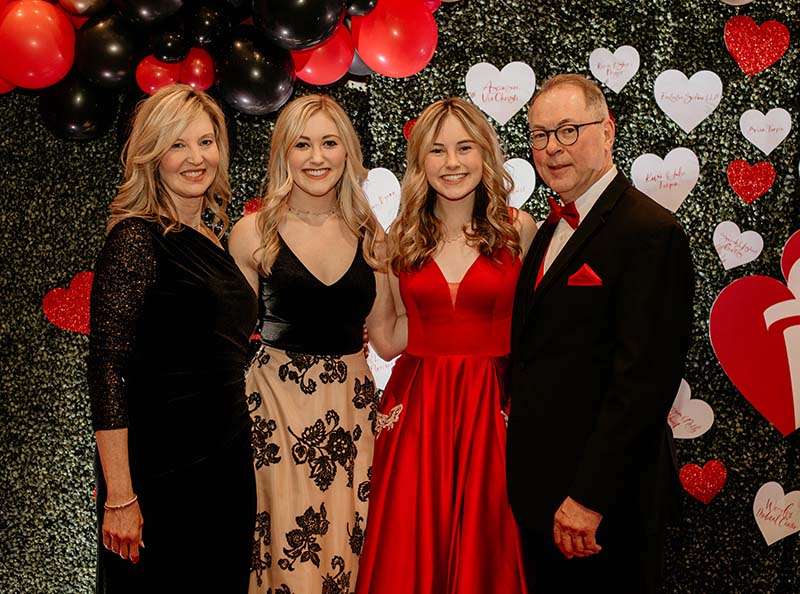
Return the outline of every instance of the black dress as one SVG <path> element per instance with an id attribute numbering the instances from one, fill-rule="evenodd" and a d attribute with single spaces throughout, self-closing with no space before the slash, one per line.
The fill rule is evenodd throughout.
<path id="1" fill-rule="evenodd" d="M 94 431 L 128 428 L 130 472 L 143 517 L 143 547 L 136 565 L 103 548 L 101 533 L 106 492 L 98 457 L 97 462 L 98 558 L 97 592 L 245 592 L 247 587 L 255 508 L 254 480 L 249 436 L 251 423 L 244 395 L 244 379 L 249 339 L 257 318 L 257 299 L 230 255 L 190 228 L 164 235 L 161 225 L 136 218 L 121 221 L 112 229 L 96 262 L 91 301 L 91 327 L 88 374 Z"/>

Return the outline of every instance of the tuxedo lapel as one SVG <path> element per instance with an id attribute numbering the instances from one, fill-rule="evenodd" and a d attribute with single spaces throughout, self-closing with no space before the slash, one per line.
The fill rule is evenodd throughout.
<path id="1" fill-rule="evenodd" d="M 535 235 L 522 266 L 516 289 L 514 305 L 514 316 L 522 323 L 515 323 L 512 327 L 512 335 L 519 335 L 526 321 L 526 316 L 530 302 L 533 297 L 535 282 L 538 271 L 554 232 L 556 225 L 545 221 Z"/>

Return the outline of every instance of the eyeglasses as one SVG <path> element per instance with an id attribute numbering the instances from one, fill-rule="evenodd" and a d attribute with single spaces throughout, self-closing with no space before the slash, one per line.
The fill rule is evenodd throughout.
<path id="1" fill-rule="evenodd" d="M 605 120 L 599 120 L 580 124 L 565 124 L 560 126 L 553 130 L 536 129 L 529 132 L 530 144 L 534 150 L 543 150 L 549 143 L 550 134 L 554 134 L 557 141 L 564 146 L 569 146 L 575 144 L 579 137 L 580 129 L 585 126 L 601 123 Z"/>

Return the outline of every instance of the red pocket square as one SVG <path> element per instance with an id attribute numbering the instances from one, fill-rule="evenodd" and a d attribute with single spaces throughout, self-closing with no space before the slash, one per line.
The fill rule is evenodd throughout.
<path id="1" fill-rule="evenodd" d="M 568 278 L 567 282 L 568 286 L 602 286 L 602 280 L 585 262 L 582 267 L 578 271 Z"/>

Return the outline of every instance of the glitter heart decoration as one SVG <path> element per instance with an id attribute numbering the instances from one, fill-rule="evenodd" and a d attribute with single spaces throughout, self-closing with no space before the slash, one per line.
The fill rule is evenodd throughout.
<path id="1" fill-rule="evenodd" d="M 89 334 L 89 328 L 90 310 L 89 305 L 93 275 L 92 271 L 84 271 L 75 275 L 67 289 L 61 288 L 55 288 L 49 291 L 42 299 L 42 307 L 45 317 L 53 324 L 61 329 L 84 334 Z"/>
<path id="2" fill-rule="evenodd" d="M 746 204 L 750 204 L 769 190 L 774 182 L 776 174 L 774 167 L 768 162 L 759 162 L 752 166 L 747 161 L 741 160 L 733 160 L 727 168 L 727 176 L 729 183 L 734 191 Z"/>
<path id="3" fill-rule="evenodd" d="M 705 504 L 709 504 L 720 491 L 726 482 L 727 474 L 726 468 L 722 462 L 718 460 L 709 460 L 702 468 L 696 464 L 687 464 L 682 467 L 679 473 L 681 483 L 686 491 L 692 496 Z"/>
<path id="4" fill-rule="evenodd" d="M 789 46 L 790 35 L 788 29 L 784 24 L 773 20 L 764 22 L 760 27 L 750 16 L 735 16 L 727 21 L 724 31 L 724 36 L 727 49 L 744 73 L 750 76 L 762 71 L 776 62 L 785 54 Z"/>

